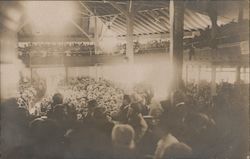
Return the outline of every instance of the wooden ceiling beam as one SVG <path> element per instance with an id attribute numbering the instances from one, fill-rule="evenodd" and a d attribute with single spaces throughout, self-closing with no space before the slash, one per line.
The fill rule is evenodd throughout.
<path id="1" fill-rule="evenodd" d="M 147 28 L 147 26 L 143 25 L 140 24 L 141 21 L 138 20 L 136 16 L 135 18 L 135 22 L 134 26 L 136 30 L 139 29 L 138 33 L 140 34 L 144 33 L 148 33 L 149 31 Z"/>
<path id="2" fill-rule="evenodd" d="M 85 7 L 83 8 L 89 12 L 91 16 L 95 16 L 94 12 L 90 9 L 88 7 L 84 2 L 80 1 L 78 2 L 80 3 L 82 7 Z"/>
<path id="3" fill-rule="evenodd" d="M 117 17 L 117 21 L 121 21 L 119 22 L 123 25 L 127 24 L 126 23 L 126 18 L 122 17 L 118 18 Z M 141 32 L 137 26 L 136 22 L 136 18 L 133 19 L 135 20 L 134 23 L 135 23 L 134 26 L 134 32 L 137 34 Z M 146 31 L 145 29 L 144 31 Z M 122 16 L 122 15 L 121 14 L 121 16 Z"/>
<path id="4" fill-rule="evenodd" d="M 159 28 L 162 30 L 169 30 L 165 28 L 168 28 L 162 25 L 160 25 L 160 24 L 155 22 L 154 24 Z M 149 17 L 152 17 L 152 19 L 157 19 L 157 17 L 152 16 L 154 15 L 148 14 Z M 154 10 L 151 12 L 156 12 Z M 157 14 L 158 14 L 158 13 L 157 12 Z"/>
<path id="5" fill-rule="evenodd" d="M 93 42 L 93 38 L 90 37 L 79 25 L 72 20 L 71 19 L 71 23 L 80 31 L 82 32 L 80 33 L 82 33 L 92 42 Z"/>
<path id="6" fill-rule="evenodd" d="M 122 34 L 124 34 L 122 29 L 121 31 L 118 25 L 117 27 L 117 24 L 113 24 L 111 28 L 110 29 L 114 31 L 117 35 L 118 36 Z"/>
<path id="7" fill-rule="evenodd" d="M 143 14 L 145 13 L 139 13 L 139 14 L 141 18 L 140 19 L 145 22 L 146 22 L 147 25 L 151 26 L 155 31 L 155 32 L 159 31 L 159 32 L 164 30 L 162 26 L 162 28 L 155 25 L 155 21 L 151 19 L 152 17 L 150 19 L 150 15 L 149 17 L 147 13 L 147 17 L 146 15 Z M 145 20 L 146 18 L 146 21 Z"/>
<path id="8" fill-rule="evenodd" d="M 138 20 L 138 24 L 143 27 L 147 29 L 149 31 L 147 33 L 160 31 L 158 29 L 154 28 L 155 27 L 151 24 L 147 22 L 149 21 L 146 21 L 143 17 L 142 19 L 141 15 L 137 15 L 136 18 Z"/>
<path id="9" fill-rule="evenodd" d="M 129 16 L 129 13 L 125 10 L 119 6 L 113 1 L 108 1 L 110 5 L 114 7 L 116 9 L 127 17 Z"/>
<path id="10" fill-rule="evenodd" d="M 164 19 L 167 25 L 169 26 L 170 24 L 169 17 L 170 19 L 167 9 L 160 9 L 159 11 L 162 15 L 163 13 L 163 16 L 167 17 Z"/>
<path id="11" fill-rule="evenodd" d="M 125 24 L 119 17 L 117 18 L 116 19 L 113 24 L 114 25 L 120 26 L 119 27 L 122 32 L 126 32 L 126 27 L 125 26 L 126 22 Z"/>

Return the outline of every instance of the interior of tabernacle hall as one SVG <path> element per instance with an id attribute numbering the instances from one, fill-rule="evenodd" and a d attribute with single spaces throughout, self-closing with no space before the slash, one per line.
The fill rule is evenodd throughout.
<path id="1" fill-rule="evenodd" d="M 98 0 L 83 0 L 81 1 L 0 1 L 0 54 L 1 108 L 1 157 L 6 159 L 171 159 L 189 158 L 196 159 L 250 159 L 249 146 L 249 30 L 249 0 L 221 0 L 217 1 L 207 0 Z"/>

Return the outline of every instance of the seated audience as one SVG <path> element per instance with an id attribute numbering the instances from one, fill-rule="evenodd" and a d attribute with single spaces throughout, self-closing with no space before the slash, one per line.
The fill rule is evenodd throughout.
<path id="1" fill-rule="evenodd" d="M 61 80 L 58 85 L 58 93 L 46 96 L 34 107 L 37 96 L 37 89 L 23 80 L 20 84 L 19 97 L 2 101 L 1 106 L 2 152 L 2 158 L 15 159 L 15 158 L 50 159 L 87 159 L 152 158 L 162 159 L 167 158 L 210 158 L 227 159 L 244 158 L 247 154 L 247 147 L 248 127 L 249 85 L 239 83 L 235 84 L 225 83 L 221 83 L 217 85 L 217 96 L 211 98 L 210 83 L 203 83 L 198 86 L 193 83 L 189 83 L 180 90 L 174 93 L 171 99 L 156 103 L 152 100 L 153 94 L 148 87 L 141 85 L 134 90 L 136 95 L 124 95 L 124 91 L 113 83 L 103 79 L 98 80 L 88 77 L 71 78 L 67 83 Z M 37 109 L 37 113 L 30 115 L 31 108 Z"/>
<path id="2" fill-rule="evenodd" d="M 121 123 L 127 123 L 128 115 L 128 111 L 130 107 L 131 103 L 131 99 L 129 95 L 124 95 L 123 97 L 123 101 L 118 112 L 113 114 L 112 115 L 113 120 L 119 121 Z"/>
<path id="3" fill-rule="evenodd" d="M 140 106 L 138 103 L 132 103 L 130 107 L 129 106 L 128 115 L 128 123 L 126 123 L 130 125 L 134 128 L 135 132 L 135 142 L 139 142 L 146 132 L 148 128 L 148 126 L 141 113 Z"/>
<path id="4" fill-rule="evenodd" d="M 135 137 L 135 133 L 133 129 L 130 125 L 126 125 L 120 124 L 119 125 L 115 125 L 112 131 L 111 137 L 112 135 L 113 151 L 113 158 L 116 159 L 136 159 L 135 141 L 134 142 Z"/>

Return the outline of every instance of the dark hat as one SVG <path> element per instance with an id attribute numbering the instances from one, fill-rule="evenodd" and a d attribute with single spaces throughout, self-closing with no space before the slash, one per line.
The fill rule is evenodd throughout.
<path id="1" fill-rule="evenodd" d="M 123 97 L 123 99 L 128 101 L 130 104 L 131 100 L 130 96 L 125 94 Z"/>
<path id="2" fill-rule="evenodd" d="M 62 104 L 63 102 L 63 95 L 59 93 L 55 93 L 52 98 L 54 104 Z"/>
<path id="3" fill-rule="evenodd" d="M 97 101 L 94 99 L 92 101 L 91 99 L 88 103 L 88 107 L 90 108 L 91 107 L 97 107 L 98 105 Z"/>

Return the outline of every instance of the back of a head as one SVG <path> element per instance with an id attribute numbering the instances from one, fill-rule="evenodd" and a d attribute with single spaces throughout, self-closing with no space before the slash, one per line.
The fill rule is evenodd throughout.
<path id="1" fill-rule="evenodd" d="M 57 94 L 54 94 L 52 98 L 53 102 L 55 105 L 58 104 L 62 104 L 63 102 L 63 95 L 59 93 L 55 93 Z"/>
<path id="2" fill-rule="evenodd" d="M 64 105 L 60 104 L 55 105 L 55 108 L 53 109 L 52 118 L 57 119 L 62 119 L 66 118 L 66 114 L 65 109 L 66 109 Z"/>
<path id="3" fill-rule="evenodd" d="M 1 101 L 1 113 L 2 111 L 1 115 L 8 117 L 9 114 L 12 114 L 12 112 L 18 109 L 18 103 L 16 99 L 17 98 L 10 98 L 8 99 L 7 99 L 3 101 Z"/>
<path id="4" fill-rule="evenodd" d="M 186 158 L 191 157 L 192 151 L 192 149 L 187 145 L 183 143 L 174 143 L 172 144 L 165 149 L 162 159 L 182 159 Z"/>
<path id="5" fill-rule="evenodd" d="M 35 140 L 42 142 L 51 141 L 51 139 L 55 139 L 57 135 L 58 131 L 58 127 L 56 123 L 53 121 L 49 119 L 46 119 L 38 118 L 34 120 L 30 123 L 30 131 Z"/>
<path id="6" fill-rule="evenodd" d="M 22 107 L 19 107 L 16 98 L 11 98 L 6 100 L 1 103 L 1 110 L 2 120 L 5 121 L 19 123 L 21 121 L 28 119 L 29 115 L 29 113 L 27 109 Z"/>
<path id="7" fill-rule="evenodd" d="M 185 96 L 183 92 L 184 91 L 178 90 L 174 91 L 172 94 L 171 92 L 170 98 L 171 104 L 172 106 L 185 101 Z"/>
<path id="8" fill-rule="evenodd" d="M 96 108 L 98 105 L 97 101 L 94 99 L 92 101 L 91 99 L 88 103 L 88 108 Z"/>
<path id="9" fill-rule="evenodd" d="M 117 124 L 119 125 L 115 125 L 112 131 L 112 140 L 114 145 L 127 148 L 133 148 L 134 146 L 134 138 L 135 134 L 134 130 L 130 125 L 124 124 Z"/>
<path id="10" fill-rule="evenodd" d="M 128 103 L 129 105 L 131 102 L 131 97 L 129 95 L 125 94 L 123 97 L 123 100 L 126 100 Z"/>
<path id="11" fill-rule="evenodd" d="M 106 116 L 106 108 L 104 107 L 97 107 L 94 111 L 94 117 L 97 119 L 104 119 Z"/>
<path id="12" fill-rule="evenodd" d="M 140 103 L 132 103 L 131 106 L 132 109 L 134 114 L 138 114 L 142 112 L 140 111 L 142 111 L 140 105 L 141 107 Z"/>
<path id="13" fill-rule="evenodd" d="M 130 97 L 132 103 L 137 103 L 142 101 L 143 99 L 143 97 L 137 93 L 133 93 Z"/>

